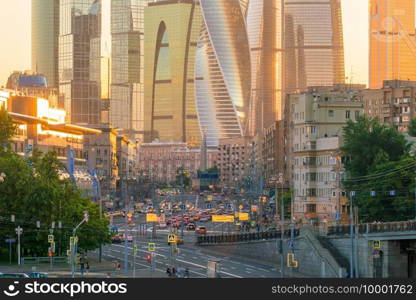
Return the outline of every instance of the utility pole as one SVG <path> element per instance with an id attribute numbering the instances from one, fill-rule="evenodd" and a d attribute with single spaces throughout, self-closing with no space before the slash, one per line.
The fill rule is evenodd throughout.
<path id="1" fill-rule="evenodd" d="M 21 241 L 20 237 L 23 231 L 23 230 L 19 225 L 15 230 L 18 237 L 18 246 L 17 250 L 18 258 L 18 264 L 20 267 L 21 263 Z"/>
<path id="2" fill-rule="evenodd" d="M 73 278 L 75 278 L 75 258 L 77 251 L 77 245 L 78 243 L 76 237 L 76 232 L 79 227 L 84 223 L 88 222 L 89 220 L 89 215 L 87 211 L 84 211 L 84 217 L 82 221 L 73 229 L 73 241 L 71 257 L 72 257 L 71 261 L 72 277 Z"/>
<path id="3" fill-rule="evenodd" d="M 354 223 L 353 214 L 353 198 L 355 195 L 355 191 L 351 191 L 350 194 L 350 219 L 350 248 L 351 246 L 350 253 L 350 278 L 354 278 L 354 228 L 353 221 Z"/>
<path id="4" fill-rule="evenodd" d="M 128 273 L 128 236 L 127 232 L 128 228 L 128 217 L 127 215 L 129 212 L 128 198 L 126 197 L 125 199 L 126 203 L 125 208 L 126 206 L 125 217 L 125 222 L 124 241 L 124 273 L 127 277 Z"/>
<path id="5" fill-rule="evenodd" d="M 283 249 L 284 233 L 284 203 L 283 196 L 282 194 L 280 195 L 281 201 L 281 239 L 281 276 L 283 279 L 284 275 L 284 253 Z M 283 192 L 283 189 L 282 190 Z"/>
<path id="6" fill-rule="evenodd" d="M 359 278 L 358 258 L 358 251 L 359 225 L 359 220 L 358 207 L 356 206 L 354 211 L 355 213 L 355 223 L 354 221 L 355 227 L 355 253 L 354 251 L 355 257 L 354 263 L 355 271 L 355 278 Z"/>

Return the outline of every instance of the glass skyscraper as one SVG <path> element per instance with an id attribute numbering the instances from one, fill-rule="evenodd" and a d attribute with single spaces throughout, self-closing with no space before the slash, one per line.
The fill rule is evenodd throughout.
<path id="1" fill-rule="evenodd" d="M 31 28 L 32 32 L 32 71 L 46 76 L 49 87 L 58 87 L 58 58 L 59 24 L 59 0 L 32 0 L 32 24 Z"/>
<path id="2" fill-rule="evenodd" d="M 199 142 L 201 137 L 195 103 L 194 77 L 195 53 L 202 21 L 198 0 L 170 0 L 151 2 L 145 9 L 145 71 L 144 75 L 145 81 L 145 99 L 144 106 L 145 128 L 145 142 L 151 142 L 157 139 L 162 142 Z"/>
<path id="3" fill-rule="evenodd" d="M 284 72 L 285 76 L 284 80 L 285 92 L 288 93 L 300 91 L 304 91 L 307 87 L 316 86 L 330 86 L 337 84 L 344 83 L 345 79 L 342 16 L 340 0 L 285 0 L 284 10 L 285 18 L 284 25 L 285 36 L 284 45 L 285 51 Z"/>
<path id="4" fill-rule="evenodd" d="M 251 136 L 260 133 L 265 129 L 269 127 L 277 120 L 282 118 L 282 82 L 283 52 L 282 48 L 283 8 L 283 0 L 251 0 L 248 7 L 247 28 L 249 40 L 251 56 L 252 99 L 251 100 L 249 126 Z"/>
<path id="5" fill-rule="evenodd" d="M 60 0 L 60 7 L 59 59 L 59 91 L 64 97 L 64 105 L 65 109 L 70 116 L 70 121 L 75 124 L 81 124 L 89 126 L 94 126 L 100 124 L 101 86 L 100 88 L 101 70 L 101 0 Z"/>
<path id="6" fill-rule="evenodd" d="M 382 88 L 384 80 L 416 80 L 416 52 L 415 29 L 415 0 L 370 0 L 370 48 L 369 59 L 370 63 L 369 70 L 369 78 L 370 88 L 374 89 L 378 89 Z"/>
<path id="7" fill-rule="evenodd" d="M 111 0 L 111 24 L 112 46 L 112 77 L 110 108 L 110 124 L 114 127 L 122 129 L 128 134 L 133 137 L 138 138 L 142 137 L 144 129 L 144 8 L 150 0 Z"/>
<path id="8" fill-rule="evenodd" d="M 246 0 L 201 0 L 200 3 L 204 21 L 198 44 L 195 69 L 196 95 L 198 115 L 201 130 L 206 136 L 207 146 L 214 147 L 218 146 L 220 138 L 240 137 L 246 134 L 249 113 L 251 88 L 251 76 L 250 53 L 245 19 L 247 4 Z"/>

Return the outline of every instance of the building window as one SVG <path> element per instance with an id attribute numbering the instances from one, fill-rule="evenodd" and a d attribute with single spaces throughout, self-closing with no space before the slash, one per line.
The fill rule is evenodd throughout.
<path id="1" fill-rule="evenodd" d="M 306 213 L 316 213 L 316 204 L 306 204 Z"/>
<path id="2" fill-rule="evenodd" d="M 358 119 L 360 115 L 360 111 L 355 111 L 355 119 L 357 120 Z"/>
<path id="3" fill-rule="evenodd" d="M 330 118 L 334 117 L 334 111 L 333 110 L 329 110 L 328 113 L 328 114 Z"/>
<path id="4" fill-rule="evenodd" d="M 350 112 L 348 109 L 345 114 L 345 118 L 348 119 L 350 119 Z"/>

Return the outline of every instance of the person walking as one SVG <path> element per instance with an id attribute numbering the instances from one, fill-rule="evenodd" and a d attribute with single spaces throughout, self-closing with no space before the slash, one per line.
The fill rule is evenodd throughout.
<path id="1" fill-rule="evenodd" d="M 88 276 L 90 267 L 88 260 L 86 263 L 86 273 Z"/>
<path id="2" fill-rule="evenodd" d="M 80 263 L 80 270 L 81 276 L 84 276 L 85 266 L 84 262 L 82 260 Z"/>
<path id="3" fill-rule="evenodd" d="M 167 274 L 170 279 L 172 276 L 171 269 L 168 267 L 166 271 Z"/>

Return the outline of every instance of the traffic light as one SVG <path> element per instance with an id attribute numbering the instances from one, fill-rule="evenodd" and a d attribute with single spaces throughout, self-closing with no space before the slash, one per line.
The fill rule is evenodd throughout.
<path id="1" fill-rule="evenodd" d="M 148 263 L 151 263 L 151 258 L 152 258 L 150 254 L 146 256 L 146 259 Z"/>

